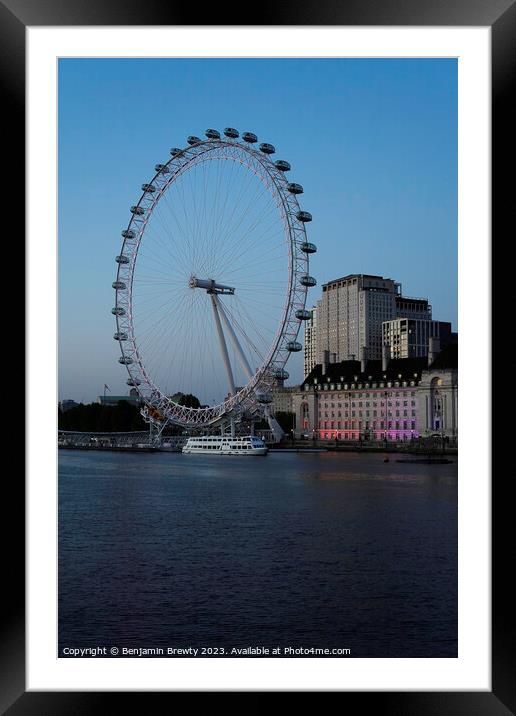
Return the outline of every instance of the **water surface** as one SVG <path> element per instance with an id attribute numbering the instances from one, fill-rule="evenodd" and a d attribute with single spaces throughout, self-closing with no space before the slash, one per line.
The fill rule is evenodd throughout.
<path id="1" fill-rule="evenodd" d="M 59 654 L 64 647 L 125 646 L 134 648 L 282 646 L 350 649 L 353 657 L 452 657 L 457 655 L 457 465 L 399 464 L 394 456 L 348 453 L 270 454 L 266 457 L 227 457 L 166 453 L 134 454 L 59 450 Z"/>

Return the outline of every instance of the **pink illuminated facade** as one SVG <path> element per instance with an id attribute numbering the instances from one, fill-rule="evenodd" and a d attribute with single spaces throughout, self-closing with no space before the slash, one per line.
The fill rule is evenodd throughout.
<path id="1" fill-rule="evenodd" d="M 382 365 L 382 361 L 352 361 L 316 366 L 293 396 L 293 409 L 296 414 L 297 434 L 325 440 L 408 441 L 438 433 L 451 439 L 457 439 L 457 375 L 456 358 L 439 357 L 430 367 L 427 358 L 396 359 Z"/>
<path id="2" fill-rule="evenodd" d="M 304 433 L 315 429 L 320 439 L 365 440 L 408 440 L 419 436 L 417 389 L 417 379 L 415 375 L 411 381 L 370 381 L 346 383 L 316 383 L 305 392 L 312 390 L 316 397 L 312 413 L 314 419 L 310 420 L 310 411 L 306 400 L 301 400 L 301 428 Z"/>

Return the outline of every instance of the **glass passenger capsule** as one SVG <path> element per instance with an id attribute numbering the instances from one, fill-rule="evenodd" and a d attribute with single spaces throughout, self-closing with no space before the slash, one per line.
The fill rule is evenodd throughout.
<path id="1" fill-rule="evenodd" d="M 113 336 L 114 340 L 121 341 L 126 341 L 128 338 L 127 333 L 123 332 L 116 332 Z"/>
<path id="2" fill-rule="evenodd" d="M 192 145 L 192 146 L 196 144 L 201 143 L 202 140 L 199 138 L 193 135 L 189 135 L 187 139 L 188 144 Z"/>
<path id="3" fill-rule="evenodd" d="M 312 216 L 309 212 L 305 211 L 300 211 L 296 213 L 296 218 L 303 223 L 312 221 Z"/>
<path id="4" fill-rule="evenodd" d="M 274 371 L 274 377 L 278 380 L 286 380 L 290 377 L 288 371 L 283 368 L 281 368 Z"/>
<path id="5" fill-rule="evenodd" d="M 295 341 L 289 341 L 286 346 L 287 350 L 290 352 L 298 352 L 302 350 L 302 346 L 299 342 Z"/>
<path id="6" fill-rule="evenodd" d="M 163 164 L 156 164 L 154 168 L 155 168 L 155 171 L 159 173 L 166 174 L 170 172 L 170 170 L 168 166 Z"/>
<path id="7" fill-rule="evenodd" d="M 131 365 L 134 361 L 131 357 L 127 356 L 122 356 L 118 358 L 118 362 L 125 365 Z"/>
<path id="8" fill-rule="evenodd" d="M 289 183 L 287 186 L 287 190 L 291 193 L 297 195 L 302 194 L 304 190 L 303 189 L 302 185 L 301 185 L 297 183 Z"/>
<path id="9" fill-rule="evenodd" d="M 275 147 L 271 144 L 267 143 L 263 143 L 259 145 L 259 147 L 260 151 L 266 154 L 272 154 L 276 152 Z"/>
<path id="10" fill-rule="evenodd" d="M 122 281 L 114 281 L 112 284 L 113 289 L 120 290 L 125 290 L 126 288 L 126 284 Z"/>
<path id="11" fill-rule="evenodd" d="M 131 239 L 135 238 L 136 233 L 132 230 L 125 230 L 121 232 L 122 237 L 123 237 L 127 239 Z"/>
<path id="12" fill-rule="evenodd" d="M 306 309 L 297 309 L 295 313 L 296 318 L 300 320 L 307 320 L 311 318 L 311 311 L 310 311 Z"/>
<path id="13" fill-rule="evenodd" d="M 156 191 L 156 187 L 152 184 L 146 183 L 144 183 L 141 188 L 142 188 L 142 191 L 146 193 L 153 193 Z"/>
<path id="14" fill-rule="evenodd" d="M 317 252 L 317 248 L 315 244 L 308 242 L 303 242 L 300 247 L 303 252 L 308 254 L 312 254 Z"/>
<path id="15" fill-rule="evenodd" d="M 128 257 L 124 255 L 118 255 L 117 257 L 116 255 L 115 261 L 120 264 L 128 264 L 130 261 L 129 257 Z"/>
<path id="16" fill-rule="evenodd" d="M 211 139 L 220 139 L 220 134 L 217 130 L 213 129 L 207 129 L 205 133 L 206 136 Z"/>
<path id="17" fill-rule="evenodd" d="M 142 382 L 138 379 L 134 378 L 128 378 L 126 382 L 127 385 L 134 387 L 138 386 Z"/>
<path id="18" fill-rule="evenodd" d="M 256 397 L 258 402 L 262 404 L 268 404 L 272 403 L 272 397 L 270 394 L 266 393 L 257 393 Z"/>
<path id="19" fill-rule="evenodd" d="M 290 163 L 284 160 L 278 160 L 274 162 L 274 163 L 277 169 L 281 171 L 286 172 L 291 170 L 291 166 Z"/>
<path id="20" fill-rule="evenodd" d="M 256 143 L 257 141 L 257 137 L 254 133 L 250 132 L 246 132 L 242 134 L 242 139 L 247 142 L 250 143 Z"/>
<path id="21" fill-rule="evenodd" d="M 143 215 L 145 212 L 144 208 L 140 206 L 131 206 L 130 209 L 131 213 L 132 213 L 135 215 Z"/>
<path id="22" fill-rule="evenodd" d="M 182 153 L 183 150 L 179 148 L 175 147 L 174 147 L 170 149 L 170 154 L 175 157 L 176 156 Z"/>
<path id="23" fill-rule="evenodd" d="M 124 308 L 120 307 L 115 307 L 111 309 L 111 313 L 114 315 L 118 316 L 122 316 L 126 314 L 126 312 Z"/>
<path id="24" fill-rule="evenodd" d="M 239 137 L 239 133 L 236 129 L 227 127 L 229 128 L 224 128 L 224 132 L 225 136 L 232 138 L 237 138 Z"/>
<path id="25" fill-rule="evenodd" d="M 303 286 L 312 287 L 316 285 L 317 283 L 316 279 L 314 277 L 307 275 L 305 275 L 300 277 L 300 282 Z"/>

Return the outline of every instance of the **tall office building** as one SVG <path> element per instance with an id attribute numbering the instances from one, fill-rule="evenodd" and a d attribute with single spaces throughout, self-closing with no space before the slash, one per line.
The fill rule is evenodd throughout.
<path id="1" fill-rule="evenodd" d="M 374 275 L 352 274 L 327 283 L 322 286 L 322 295 L 317 317 L 317 363 L 323 363 L 326 355 L 331 355 L 336 363 L 345 360 L 362 360 L 364 348 L 368 360 L 382 359 L 382 322 L 394 319 L 397 314 L 396 301 L 401 295 L 401 285 L 392 279 Z"/>

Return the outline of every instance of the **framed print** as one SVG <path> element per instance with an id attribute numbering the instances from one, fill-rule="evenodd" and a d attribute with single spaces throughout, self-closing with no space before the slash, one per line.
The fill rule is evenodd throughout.
<path id="1" fill-rule="evenodd" d="M 9 606 L 4 615 L 2 647 L 3 708 L 8 714 L 94 712 L 129 696 L 146 708 L 176 692 L 335 691 L 389 712 L 505 714 L 515 710 L 506 564 L 510 518 L 505 484 L 491 479 L 491 339 L 501 318 L 491 320 L 491 229 L 500 235 L 510 200 L 502 176 L 507 160 L 503 122 L 508 113 L 516 15 L 512 2 L 483 7 L 412 5 L 410 12 L 384 3 L 336 8 L 284 7 L 279 15 L 226 24 L 208 14 L 205 25 L 190 25 L 184 11 L 128 2 L 121 21 L 120 6 L 35 4 L 10 0 L 0 5 L 7 133 L 14 146 L 27 146 L 24 204 L 21 153 L 6 178 L 10 206 L 25 214 L 27 237 L 27 473 L 24 504 L 22 483 L 8 482 L 9 506 L 27 535 L 9 533 Z"/>

